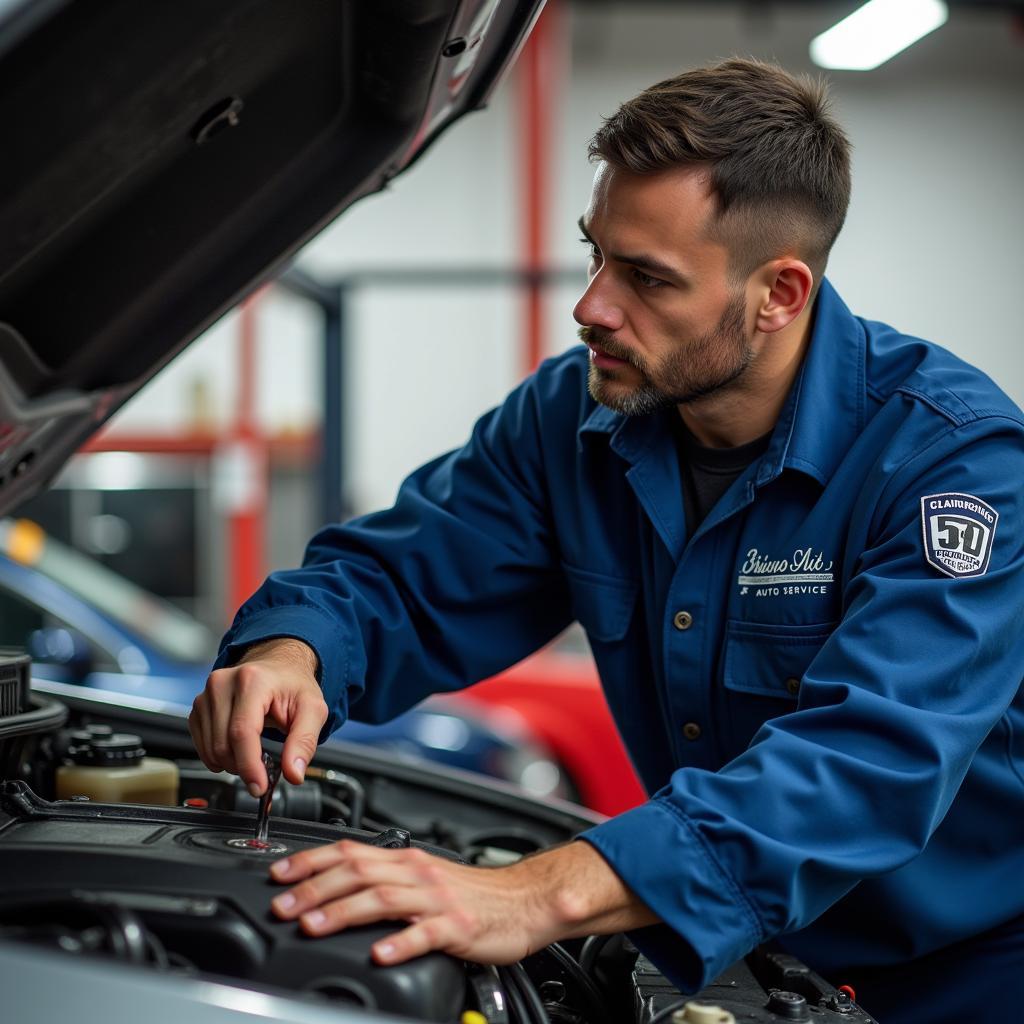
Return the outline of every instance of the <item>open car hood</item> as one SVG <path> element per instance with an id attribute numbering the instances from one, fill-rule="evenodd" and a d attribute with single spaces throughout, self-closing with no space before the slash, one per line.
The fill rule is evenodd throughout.
<path id="1" fill-rule="evenodd" d="M 179 0 L 141 4 L 133 0 L 0 0 L 0 115 L 5 143 L 0 168 L 0 515 L 30 497 L 51 479 L 73 451 L 169 360 L 351 203 L 383 187 L 461 114 L 483 105 L 524 40 L 544 0 Z"/>

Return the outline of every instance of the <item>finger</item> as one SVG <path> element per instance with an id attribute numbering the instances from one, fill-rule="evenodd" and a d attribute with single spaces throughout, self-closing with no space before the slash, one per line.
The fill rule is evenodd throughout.
<path id="1" fill-rule="evenodd" d="M 205 763 L 207 754 L 200 721 L 202 694 L 195 698 L 187 720 L 188 729 L 197 753 Z"/>
<path id="2" fill-rule="evenodd" d="M 390 850 L 346 839 L 328 845 L 305 850 L 273 863 L 269 869 L 274 880 L 285 882 L 297 882 L 342 862 L 356 860 L 405 861 L 421 865 L 431 860 L 430 855 L 419 849 L 406 849 Z"/>
<path id="3" fill-rule="evenodd" d="M 460 922 L 451 914 L 439 914 L 423 918 L 408 927 L 373 944 L 371 951 L 374 960 L 381 965 L 401 963 L 434 950 L 455 951 L 465 938 Z"/>
<path id="4" fill-rule="evenodd" d="M 317 872 L 323 871 L 343 861 L 354 852 L 349 848 L 355 845 L 352 840 L 341 840 L 329 845 L 305 850 L 274 862 L 270 867 L 271 876 L 276 880 L 282 882 L 298 882 Z"/>
<path id="5" fill-rule="evenodd" d="M 303 782 L 306 767 L 315 753 L 321 729 L 328 716 L 327 705 L 320 696 L 311 692 L 309 696 L 302 697 L 287 731 L 287 736 L 282 755 L 282 770 L 287 780 L 295 785 Z"/>
<path id="6" fill-rule="evenodd" d="M 204 694 L 200 694 L 196 698 L 187 721 L 190 734 L 198 755 L 208 770 L 216 772 L 224 769 L 212 754 L 207 706 Z"/>
<path id="7" fill-rule="evenodd" d="M 338 864 L 314 875 L 294 888 L 275 897 L 272 902 L 273 911 L 280 917 L 287 919 L 294 918 L 331 900 L 338 899 L 380 885 L 428 886 L 441 879 L 425 878 L 415 865 L 395 860 L 384 861 L 370 859 Z"/>
<path id="8" fill-rule="evenodd" d="M 385 920 L 400 920 L 412 915 L 436 912 L 441 909 L 436 891 L 417 886 L 384 884 L 365 889 L 343 898 L 330 901 L 302 914 L 299 920 L 302 928 L 306 933 L 315 936 L 331 934 L 349 927 L 358 926 Z"/>
<path id="9" fill-rule="evenodd" d="M 207 687 L 206 698 L 205 729 L 213 760 L 224 770 L 235 773 L 236 765 L 228 734 L 233 706 L 233 681 L 230 675 L 226 673 L 213 675 Z"/>
<path id="10" fill-rule="evenodd" d="M 267 702 L 262 696 L 262 689 L 257 681 L 243 665 L 238 670 L 237 680 L 234 688 L 234 702 L 226 728 L 226 732 L 237 773 L 247 786 L 252 796 L 258 797 L 266 791 L 269 782 L 262 760 L 262 749 L 261 736 L 267 712 Z"/>

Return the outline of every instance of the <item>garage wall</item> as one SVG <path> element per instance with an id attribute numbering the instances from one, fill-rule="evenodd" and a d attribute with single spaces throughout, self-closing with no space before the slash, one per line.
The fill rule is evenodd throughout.
<path id="1" fill-rule="evenodd" d="M 1019 129 L 1024 88 L 1024 46 L 1004 13 L 954 9 L 949 24 L 877 72 L 832 74 L 837 107 L 855 146 L 853 205 L 830 266 L 830 276 L 855 311 L 941 342 L 985 368 L 1019 402 L 1024 402 L 1024 363 L 1019 344 L 1018 285 L 1024 229 L 1024 134 Z M 465 438 L 474 419 L 515 384 L 521 362 L 519 301 L 506 290 L 366 288 L 353 297 L 348 444 L 352 501 L 361 510 L 389 503 L 404 472 Z M 641 88 L 682 69 L 736 53 L 776 58 L 793 70 L 813 70 L 805 53 L 808 40 L 850 9 L 850 5 L 631 3 L 576 4 L 568 13 L 566 92 L 551 99 L 556 123 L 556 207 L 552 214 L 552 264 L 584 268 L 575 221 L 586 203 L 592 172 L 584 157 L 586 140 L 600 118 Z M 488 111 L 465 119 L 385 195 L 364 201 L 306 249 L 304 267 L 326 278 L 373 266 L 513 266 L 520 248 L 514 94 L 507 80 Z M 261 408 L 269 428 L 304 428 L 319 418 L 319 359 L 312 311 L 291 299 L 271 301 L 262 327 Z M 226 319 L 173 365 L 120 416 L 125 430 L 171 429 L 195 414 L 197 388 L 205 409 L 226 422 L 235 399 L 231 378 L 235 326 Z M 549 300 L 550 348 L 558 351 L 576 340 L 570 313 L 578 288 L 555 288 Z"/>

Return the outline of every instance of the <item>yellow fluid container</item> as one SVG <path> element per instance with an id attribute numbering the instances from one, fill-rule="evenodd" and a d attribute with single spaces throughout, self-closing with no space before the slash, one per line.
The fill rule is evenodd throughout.
<path id="1" fill-rule="evenodd" d="M 58 767 L 56 773 L 56 797 L 63 800 L 80 794 L 98 802 L 176 805 L 178 801 L 179 773 L 175 763 L 166 759 L 146 756 L 139 737 L 132 734 L 114 733 L 108 727 L 94 726 L 74 733 L 68 752 L 68 762 Z"/>
<path id="2" fill-rule="evenodd" d="M 58 767 L 56 774 L 56 795 L 58 799 L 68 799 L 72 796 L 83 795 L 100 802 L 176 805 L 178 801 L 179 773 L 175 763 L 167 759 L 143 757 L 136 764 L 120 767 L 66 765 Z"/>

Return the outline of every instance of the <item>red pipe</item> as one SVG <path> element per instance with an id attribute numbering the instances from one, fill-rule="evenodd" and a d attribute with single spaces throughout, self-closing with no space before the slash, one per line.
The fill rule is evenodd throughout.
<path id="1" fill-rule="evenodd" d="M 547 225 L 549 218 L 550 183 L 554 173 L 551 145 L 553 121 L 552 115 L 562 84 L 558 75 L 561 53 L 560 10 L 558 0 L 550 0 L 537 22 L 519 60 L 517 77 L 520 132 L 523 228 L 522 245 L 522 264 L 527 271 L 540 272 L 547 266 Z M 545 356 L 546 346 L 543 302 L 544 290 L 539 281 L 533 280 L 525 288 L 524 311 L 524 372 L 531 373 Z"/>

